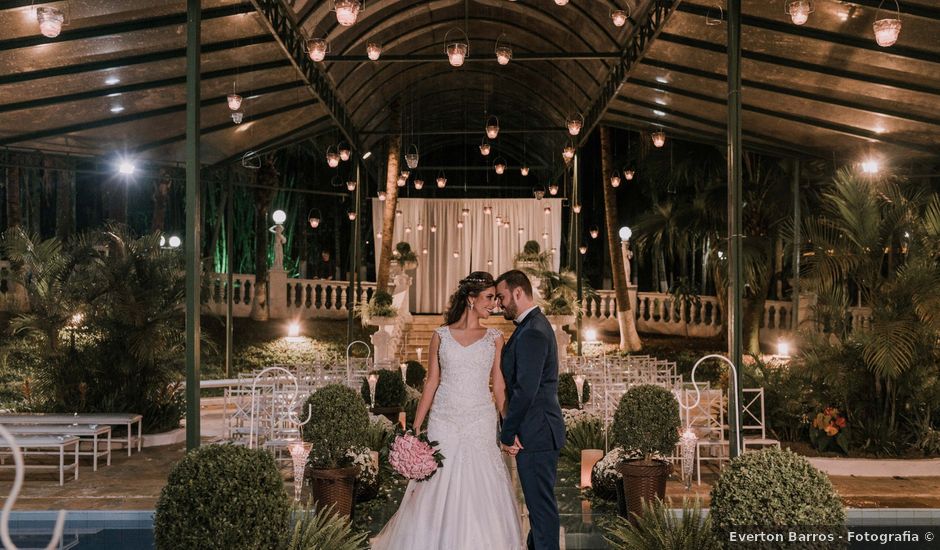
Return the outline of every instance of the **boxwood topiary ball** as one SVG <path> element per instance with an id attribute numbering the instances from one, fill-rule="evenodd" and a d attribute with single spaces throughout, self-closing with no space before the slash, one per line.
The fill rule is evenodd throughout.
<path id="1" fill-rule="evenodd" d="M 313 444 L 309 462 L 312 467 L 322 469 L 340 468 L 348 464 L 346 453 L 349 448 L 364 444 L 369 423 L 368 411 L 365 404 L 355 391 L 341 384 L 332 384 L 323 387 L 312 393 L 303 407 L 304 411 L 308 410 L 308 406 L 312 406 L 312 417 L 309 423 L 302 427 L 303 440 Z"/>
<path id="2" fill-rule="evenodd" d="M 678 403 L 675 397 L 670 391 L 658 386 L 646 384 L 633 387 L 624 394 L 616 410 L 610 432 L 614 444 L 627 449 L 635 449 L 645 456 L 656 454 L 663 456 L 671 455 L 679 439 L 678 431 L 681 423 Z"/>
<path id="3" fill-rule="evenodd" d="M 427 374 L 426 370 L 421 363 L 411 360 L 413 361 L 407 361 L 406 376 L 406 380 L 407 384 L 418 391 L 422 391 L 424 386 L 424 382 Z"/>
<path id="4" fill-rule="evenodd" d="M 733 459 L 720 475 L 711 492 L 711 513 L 715 528 L 721 531 L 742 527 L 759 528 L 806 526 L 829 527 L 840 533 L 844 527 L 846 519 L 844 508 L 828 477 L 810 464 L 808 460 L 788 450 L 767 448 L 757 452 L 747 452 Z M 838 547 L 824 545 L 813 546 L 819 548 Z M 777 547 L 769 544 L 767 548 Z"/>
<path id="5" fill-rule="evenodd" d="M 578 408 L 578 401 L 577 386 L 575 382 L 574 377 L 571 373 L 563 373 L 559 376 L 558 385 L 558 396 L 561 408 L 572 409 Z M 585 405 L 590 401 L 591 392 L 590 383 L 585 379 L 582 400 Z"/>
<path id="6" fill-rule="evenodd" d="M 155 547 L 160 550 L 169 549 L 229 550 L 238 549 L 278 548 L 288 528 L 290 506 L 282 478 L 270 453 L 264 450 L 228 445 L 213 445 L 199 448 L 188 453 L 172 470 L 158 500 L 154 521 Z"/>
<path id="7" fill-rule="evenodd" d="M 372 372 L 379 376 L 376 385 L 375 398 L 377 407 L 402 407 L 405 403 L 407 395 L 405 385 L 402 380 L 400 370 L 395 370 L 384 369 Z M 364 379 L 361 386 L 361 395 L 365 403 L 370 403 L 370 392 L 367 378 Z"/>

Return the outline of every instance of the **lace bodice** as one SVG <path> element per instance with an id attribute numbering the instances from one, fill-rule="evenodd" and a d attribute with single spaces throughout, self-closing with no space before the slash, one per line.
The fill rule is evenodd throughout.
<path id="1" fill-rule="evenodd" d="M 467 346 L 460 344 L 454 337 L 447 326 L 435 329 L 440 338 L 438 357 L 441 374 L 441 379 L 434 402 L 433 408 L 436 413 L 446 409 L 460 411 L 483 405 L 492 407 L 493 402 L 489 384 L 495 353 L 495 343 L 500 334 L 498 330 L 489 327 L 483 337 Z"/>

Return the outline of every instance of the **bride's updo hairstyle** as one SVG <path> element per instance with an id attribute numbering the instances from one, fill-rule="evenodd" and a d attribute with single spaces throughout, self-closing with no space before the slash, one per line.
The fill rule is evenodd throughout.
<path id="1" fill-rule="evenodd" d="M 450 325 L 456 323 L 462 317 L 468 306 L 469 298 L 478 296 L 482 292 L 495 286 L 495 282 L 493 277 L 490 273 L 482 271 L 477 271 L 471 273 L 459 282 L 457 290 L 450 297 L 448 309 L 444 316 L 445 320 L 444 325 Z"/>

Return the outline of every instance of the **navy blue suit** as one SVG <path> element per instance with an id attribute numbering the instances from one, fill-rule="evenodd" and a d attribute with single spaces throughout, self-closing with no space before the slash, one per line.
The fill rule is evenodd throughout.
<path id="1" fill-rule="evenodd" d="M 506 445 L 512 445 L 517 435 L 523 448 L 516 457 L 519 476 L 529 514 L 531 528 L 527 542 L 529 548 L 536 550 L 555 550 L 559 548 L 559 535 L 560 521 L 554 491 L 559 453 L 565 442 L 565 428 L 558 397 L 558 350 L 551 325 L 541 311 L 535 309 L 524 317 L 503 349 L 501 366 L 507 388 L 508 408 L 500 433 L 500 441 Z"/>

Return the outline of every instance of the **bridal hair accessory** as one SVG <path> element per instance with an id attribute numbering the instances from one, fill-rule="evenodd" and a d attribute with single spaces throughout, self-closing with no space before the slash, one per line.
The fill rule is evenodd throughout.
<path id="1" fill-rule="evenodd" d="M 428 440 L 427 436 L 423 434 L 417 436 L 410 430 L 403 432 L 398 428 L 398 434 L 390 446 L 389 453 L 389 461 L 393 469 L 400 475 L 409 480 L 424 481 L 431 478 L 443 464 L 444 457 L 438 449 L 438 442 Z"/>

